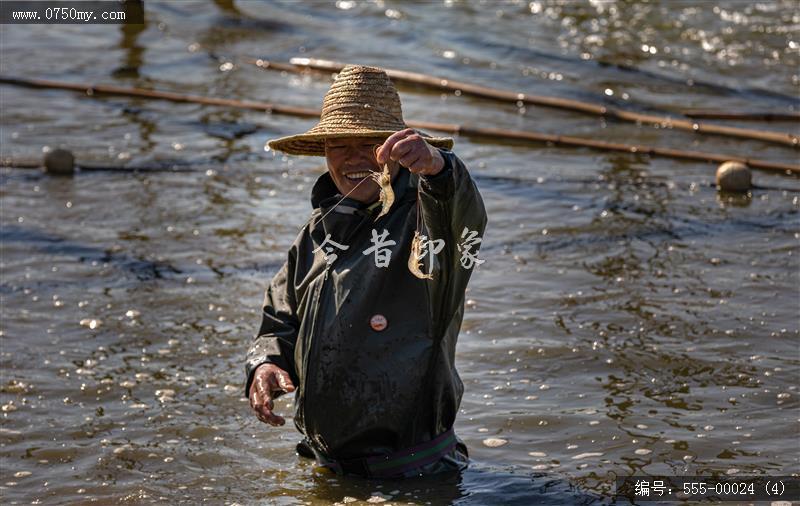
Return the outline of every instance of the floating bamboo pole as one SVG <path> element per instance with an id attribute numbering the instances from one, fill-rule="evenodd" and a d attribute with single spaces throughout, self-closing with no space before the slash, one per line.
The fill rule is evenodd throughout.
<path id="1" fill-rule="evenodd" d="M 698 118 L 713 119 L 732 120 L 755 121 L 761 120 L 770 121 L 785 121 L 800 122 L 800 112 L 763 112 L 759 111 L 747 112 L 729 112 L 706 109 L 688 109 L 680 112 L 687 117 Z"/>
<path id="2" fill-rule="evenodd" d="M 188 95 L 171 92 L 136 88 L 128 88 L 111 85 L 74 83 L 39 79 L 16 78 L 12 77 L 0 76 L 0 83 L 26 87 L 63 89 L 82 92 L 89 96 L 96 94 L 119 95 L 168 100 L 175 102 L 181 102 L 249 109 L 272 113 L 306 117 L 319 117 L 320 112 L 314 109 L 286 106 L 257 101 L 249 101 L 192 95 Z"/>
<path id="3" fill-rule="evenodd" d="M 407 125 L 413 128 L 439 131 L 457 135 L 475 136 L 500 140 L 510 140 L 540 142 L 576 147 L 584 147 L 608 151 L 618 151 L 718 163 L 730 160 L 744 163 L 755 169 L 800 174 L 800 165 L 745 158 L 730 155 L 617 143 L 575 137 L 497 128 L 475 127 L 467 125 L 451 124 L 417 121 L 406 121 Z M 132 96 L 181 102 L 256 110 L 277 114 L 318 118 L 321 112 L 315 109 L 278 105 L 266 102 L 207 97 L 136 88 L 127 88 L 110 85 L 99 85 L 75 83 L 48 80 L 16 78 L 0 76 L 0 83 L 26 87 L 63 89 L 81 92 L 90 97 L 101 94 Z"/>
<path id="4" fill-rule="evenodd" d="M 461 125 L 424 122 L 414 122 L 413 128 L 429 129 L 459 135 L 485 137 L 490 138 L 542 142 L 566 146 L 595 148 L 601 150 L 643 154 L 709 162 L 721 163 L 727 161 L 737 161 L 756 169 L 785 172 L 800 174 L 800 165 L 766 161 L 722 154 L 661 148 L 648 146 L 609 142 L 584 138 L 497 128 L 476 127 Z M 412 122 L 406 122 L 411 126 Z"/>
<path id="5" fill-rule="evenodd" d="M 683 116 L 696 118 L 749 121 L 781 121 L 800 122 L 800 112 L 776 112 L 766 111 L 728 112 L 709 109 L 687 109 L 679 111 Z M 294 64 L 271 61 L 247 57 L 237 57 L 237 61 L 257 66 L 266 69 L 289 72 L 299 74 L 304 72 L 309 68 Z M 592 109 L 590 113 L 595 114 L 597 109 Z M 402 76 L 398 76 L 396 80 L 402 80 Z M 453 87 L 447 89 L 461 89 Z"/>
<path id="6" fill-rule="evenodd" d="M 155 165 L 137 166 L 117 165 L 119 164 L 97 162 L 95 163 L 89 162 L 85 163 L 75 162 L 73 168 L 83 172 L 145 172 L 149 173 L 156 172 L 196 172 L 198 165 L 187 167 L 177 163 L 163 163 Z M 0 160 L 0 168 L 29 169 L 46 170 L 46 163 L 42 159 L 5 157 Z M 69 174 L 73 173 L 70 169 Z"/>
<path id="7" fill-rule="evenodd" d="M 418 73 L 392 69 L 384 69 L 389 77 L 397 81 L 416 84 L 440 90 L 457 91 L 463 94 L 507 102 L 536 105 L 573 111 L 631 122 L 659 125 L 663 128 L 672 128 L 700 133 L 764 141 L 797 148 L 800 147 L 800 138 L 794 134 L 750 129 L 703 123 L 679 118 L 666 117 L 623 110 L 616 107 L 556 97 L 529 94 L 491 88 Z M 346 64 L 328 60 L 308 58 L 291 58 L 290 63 L 297 66 L 324 71 L 340 71 Z M 277 65 L 273 62 L 267 62 L 261 68 L 286 70 L 285 64 Z"/>

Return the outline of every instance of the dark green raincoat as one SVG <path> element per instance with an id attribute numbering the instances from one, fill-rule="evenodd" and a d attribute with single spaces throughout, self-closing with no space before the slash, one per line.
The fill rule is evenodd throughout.
<path id="1" fill-rule="evenodd" d="M 454 365 L 456 343 L 463 316 L 465 291 L 487 220 L 482 199 L 463 162 L 450 151 L 440 150 L 446 164 L 436 176 L 417 176 L 402 167 L 393 182 L 396 200 L 389 213 L 375 221 L 381 205 L 367 206 L 348 199 L 328 212 L 341 198 L 328 172 L 319 177 L 312 191 L 313 212 L 290 249 L 287 260 L 266 289 L 261 327 L 246 356 L 246 397 L 257 366 L 272 362 L 289 373 L 296 388 L 294 423 L 317 453 L 331 459 L 353 459 L 394 453 L 433 439 L 453 426 L 464 388 Z M 444 239 L 444 244 L 437 254 L 423 260 L 423 271 L 433 273 L 432 281 L 412 276 L 406 264 L 417 223 L 418 182 L 424 235 L 433 240 Z M 385 267 L 376 267 L 375 253 L 364 253 L 386 229 L 385 240 L 393 240 L 390 263 Z M 388 324 L 384 330 L 374 330 L 370 322 L 374 315 L 382 315 Z M 332 246 L 331 239 L 347 250 Z"/>

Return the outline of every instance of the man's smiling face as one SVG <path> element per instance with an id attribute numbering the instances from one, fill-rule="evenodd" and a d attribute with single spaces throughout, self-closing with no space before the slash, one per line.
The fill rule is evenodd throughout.
<path id="1" fill-rule="evenodd" d="M 325 152 L 328 169 L 335 184 L 342 195 L 347 195 L 350 191 L 349 197 L 364 203 L 371 203 L 378 198 L 380 189 L 377 183 L 371 180 L 363 181 L 364 178 L 369 178 L 371 173 L 382 171 L 382 167 L 377 163 L 374 152 L 375 148 L 383 144 L 385 137 L 348 137 L 346 138 L 325 139 Z M 389 160 L 389 169 L 393 180 L 399 169 L 399 163 Z"/>

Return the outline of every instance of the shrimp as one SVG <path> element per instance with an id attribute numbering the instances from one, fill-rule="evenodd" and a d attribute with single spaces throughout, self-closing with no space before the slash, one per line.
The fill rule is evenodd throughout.
<path id="1" fill-rule="evenodd" d="M 411 245 L 411 249 L 408 261 L 408 267 L 411 273 L 418 278 L 423 279 L 431 279 L 433 278 L 432 274 L 426 274 L 421 271 L 422 262 L 421 258 L 422 254 L 422 237 L 418 231 L 415 232 Z"/>
<path id="2" fill-rule="evenodd" d="M 377 215 L 376 220 L 388 213 L 394 202 L 395 197 L 391 183 L 391 176 L 388 165 L 386 163 L 382 172 L 380 173 L 375 172 L 371 176 L 376 183 L 380 186 L 380 191 L 379 198 L 382 204 L 381 212 Z"/>
<path id="3" fill-rule="evenodd" d="M 393 189 L 391 185 L 391 176 L 388 164 L 387 162 L 383 167 L 383 171 L 379 173 L 375 172 L 371 174 L 372 179 L 379 185 L 380 189 L 379 198 L 382 204 L 381 212 L 377 215 L 376 220 L 388 213 L 395 200 L 395 197 Z M 377 151 L 381 146 L 376 144 L 373 148 L 373 155 L 377 158 Z"/>

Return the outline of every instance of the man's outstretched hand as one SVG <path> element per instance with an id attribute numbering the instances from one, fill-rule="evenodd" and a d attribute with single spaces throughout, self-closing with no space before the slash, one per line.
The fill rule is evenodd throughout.
<path id="1" fill-rule="evenodd" d="M 255 371 L 249 394 L 250 405 L 260 421 L 275 426 L 281 426 L 285 424 L 285 419 L 273 413 L 274 405 L 274 400 L 285 393 L 294 392 L 295 388 L 288 373 L 274 364 L 262 364 Z"/>
<path id="2" fill-rule="evenodd" d="M 442 156 L 437 149 L 427 143 L 421 135 L 410 128 L 396 132 L 390 136 L 386 140 L 376 153 L 377 162 L 384 165 L 390 159 L 396 161 L 413 173 L 428 176 L 436 175 L 441 171 L 445 163 Z"/>

